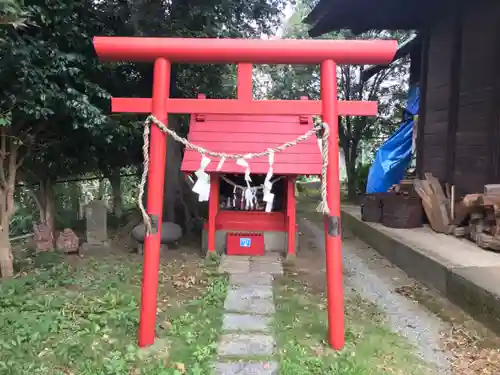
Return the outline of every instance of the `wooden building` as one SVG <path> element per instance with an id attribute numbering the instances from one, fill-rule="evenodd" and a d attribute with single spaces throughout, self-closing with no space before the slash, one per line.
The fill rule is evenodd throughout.
<path id="1" fill-rule="evenodd" d="M 402 30 L 414 30 L 419 35 L 412 44 L 401 49 L 397 56 L 410 53 L 412 61 L 412 80 L 419 83 L 421 94 L 417 146 L 417 173 L 431 172 L 442 181 L 455 185 L 458 194 L 482 192 L 486 183 L 500 183 L 500 68 L 500 0 L 467 1 L 463 0 L 409 0 L 405 1 L 391 0 L 370 1 L 362 0 L 321 0 L 304 21 L 312 25 L 310 35 L 314 37 L 334 30 L 349 29 L 358 34 L 371 29 Z"/>

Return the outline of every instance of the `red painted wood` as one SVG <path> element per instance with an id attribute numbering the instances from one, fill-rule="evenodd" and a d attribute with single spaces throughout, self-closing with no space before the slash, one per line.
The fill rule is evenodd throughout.
<path id="1" fill-rule="evenodd" d="M 210 122 L 214 124 L 218 122 L 228 122 L 232 123 L 239 122 L 255 122 L 255 118 L 258 117 L 260 122 L 285 123 L 297 123 L 297 115 L 278 115 L 280 116 L 272 115 L 262 115 L 258 114 L 248 115 L 232 115 L 230 116 L 222 114 L 206 114 L 207 118 Z M 308 116 L 310 124 L 312 124 L 312 118 Z"/>
<path id="2" fill-rule="evenodd" d="M 281 212 L 274 212 L 270 213 L 254 211 L 238 211 L 220 210 L 216 218 L 216 230 L 247 231 L 254 231 L 258 232 L 267 231 L 278 231 L 283 232 L 287 231 L 285 214 Z M 208 229 L 208 223 L 205 223 L 205 229 Z"/>
<path id="3" fill-rule="evenodd" d="M 226 247 L 228 255 L 255 256 L 263 256 L 265 253 L 265 246 L 264 235 L 261 233 L 227 233 L 226 238 Z M 247 238 L 251 240 L 251 244 L 250 247 L 241 247 L 240 242 L 240 238 Z"/>
<path id="4" fill-rule="evenodd" d="M 266 121 L 264 123 L 257 118 L 250 122 L 221 122 L 219 121 L 215 122 L 208 120 L 204 123 L 196 122 L 192 122 L 190 128 L 190 134 L 197 133 L 213 133 L 223 135 L 226 133 L 236 134 L 241 133 L 246 134 L 258 134 L 263 135 L 276 134 L 282 136 L 282 140 L 286 138 L 291 139 L 300 135 L 311 129 L 313 125 L 300 125 L 294 122 L 283 123 Z M 291 136 L 286 136 L 287 134 L 291 134 Z M 210 125 L 206 126 L 208 122 Z"/>
<path id="5" fill-rule="evenodd" d="M 293 140 L 311 129 L 311 125 L 299 123 L 300 116 L 285 116 L 290 120 L 285 123 L 275 122 L 282 116 L 246 116 L 253 121 L 222 121 L 222 119 L 231 119 L 232 115 L 207 115 L 204 122 L 191 121 L 188 140 L 211 151 L 228 153 L 232 154 L 237 153 L 245 154 L 251 152 L 261 152 Z M 274 174 L 310 174 L 314 175 L 320 173 L 321 159 L 316 136 L 312 134 L 310 138 L 275 155 Z M 201 158 L 199 154 L 191 150 L 186 150 L 184 156 L 181 167 L 181 171 L 194 172 L 199 168 Z M 252 173 L 266 174 L 269 168 L 268 156 L 250 159 L 250 167 Z M 236 164 L 235 160 L 227 159 L 224 163 L 220 172 L 227 173 L 244 173 L 244 169 Z M 208 173 L 215 171 L 220 158 L 211 158 L 212 160 L 207 169 Z M 262 121 L 263 117 L 266 121 Z"/>
<path id="6" fill-rule="evenodd" d="M 338 64 L 330 60 L 321 63 L 321 97 L 323 101 L 323 118 L 330 126 L 328 162 L 326 181 L 327 187 L 327 200 L 330 213 L 324 217 L 325 229 L 326 268 L 327 290 L 328 318 L 329 331 L 328 335 L 330 344 L 334 349 L 339 350 L 344 346 L 345 340 L 343 288 L 342 246 L 340 232 L 333 234 L 328 231 L 329 225 L 328 221 L 332 219 L 338 219 L 340 224 L 340 191 L 339 168 L 339 154 L 338 150 L 339 144 L 338 132 L 337 77 L 336 69 Z"/>
<path id="7" fill-rule="evenodd" d="M 216 240 L 215 236 L 216 228 L 216 217 L 219 210 L 219 195 L 220 179 L 218 174 L 212 174 L 210 177 L 210 195 L 209 199 L 208 234 L 208 251 L 212 253 L 216 251 Z"/>
<path id="8" fill-rule="evenodd" d="M 273 169 L 275 175 L 319 175 L 321 172 L 321 163 L 316 164 L 277 164 Z M 233 162 L 226 161 L 220 172 L 223 173 L 245 173 L 242 167 L 237 165 Z M 268 170 L 268 163 L 250 163 L 251 173 L 256 174 L 266 174 Z M 183 161 L 181 168 L 182 171 L 187 172 L 194 172 L 200 168 L 200 162 L 188 161 Z M 217 163 L 212 162 L 207 168 L 207 172 L 216 172 Z"/>
<path id="9" fill-rule="evenodd" d="M 174 114 L 190 114 L 194 113 L 213 114 L 230 114 L 232 115 L 241 114 L 284 115 L 321 115 L 321 101 L 289 100 L 256 100 L 249 102 L 232 99 L 169 99 L 167 105 L 169 113 Z M 112 98 L 111 108 L 112 112 L 133 113 L 151 113 L 151 108 L 150 99 L 146 98 Z M 344 116 L 350 115 L 369 116 L 373 116 L 377 115 L 378 107 L 377 102 L 361 101 L 339 101 L 339 115 Z"/>
<path id="10" fill-rule="evenodd" d="M 252 64 L 244 63 L 239 63 L 237 69 L 237 97 L 239 100 L 250 101 L 253 99 L 253 93 L 252 70 Z"/>
<path id="11" fill-rule="evenodd" d="M 287 251 L 288 255 L 293 256 L 295 253 L 296 229 L 297 224 L 296 221 L 296 208 L 295 185 L 295 177 L 289 177 L 287 180 L 287 224 L 288 228 L 287 247 Z"/>
<path id="12" fill-rule="evenodd" d="M 154 343 L 156 327 L 158 283 L 160 256 L 161 225 L 157 232 L 146 235 L 144 242 L 145 247 L 141 296 L 141 301 L 138 343 L 140 347 L 148 346 Z M 162 222 L 163 201 L 164 193 L 164 181 L 166 157 L 166 135 L 154 124 L 151 129 L 149 156 L 149 171 L 147 183 L 147 213 L 155 217 L 158 223 Z M 153 84 L 153 99 L 152 112 L 158 119 L 166 124 L 168 119 L 166 104 L 169 90 L 171 65 L 169 61 L 161 58 L 154 63 Z"/>
<path id="13" fill-rule="evenodd" d="M 128 37 L 110 37 L 102 36 L 93 38 L 94 47 L 99 58 L 108 61 L 153 61 L 158 57 L 164 57 L 173 62 L 192 63 L 230 63 L 245 62 L 257 64 L 319 64 L 326 60 L 330 59 L 342 64 L 390 64 L 397 50 L 397 40 L 329 40 L 325 39 L 313 40 L 287 39 L 238 39 L 194 38 Z"/>
<path id="14" fill-rule="evenodd" d="M 272 144 L 270 145 L 282 144 L 285 138 L 282 133 L 281 135 L 276 133 L 272 134 L 266 132 L 264 137 L 262 133 L 245 133 L 241 132 L 235 133 L 222 132 L 224 133 L 194 131 L 192 129 L 189 138 L 191 142 L 200 142 L 210 138 L 214 138 L 219 142 L 228 142 L 243 143 L 260 136 L 262 144 Z M 290 140 L 294 139 L 308 131 L 310 129 L 305 129 L 301 132 L 291 133 L 285 137 Z M 307 144 L 316 143 L 316 137 L 312 136 L 310 139 L 302 142 L 301 143 Z"/>
<path id="15" fill-rule="evenodd" d="M 321 157 L 317 154 L 298 154 L 289 152 L 291 153 L 277 153 L 275 156 L 275 163 L 278 164 L 286 163 L 287 164 L 293 163 L 300 164 L 316 164 L 321 162 Z M 184 161 L 200 163 L 201 157 L 197 152 L 185 152 Z M 250 165 L 257 164 L 268 164 L 268 157 L 260 157 L 258 158 L 250 159 L 249 161 Z M 220 159 L 218 158 L 211 158 L 213 164 L 217 164 Z M 235 164 L 236 166 L 236 162 L 231 160 L 227 160 L 223 163 Z"/>
<path id="16" fill-rule="evenodd" d="M 254 153 L 264 151 L 268 148 L 271 148 L 283 144 L 291 139 L 284 139 L 283 142 L 273 143 L 263 142 L 265 135 L 260 135 L 260 143 L 257 135 L 248 138 L 248 142 L 227 142 L 211 141 L 217 135 L 214 133 L 209 133 L 213 135 L 210 140 L 200 141 L 196 144 L 208 150 L 216 152 L 235 153 L 242 153 L 244 154 L 253 152 Z M 313 143 L 301 143 L 279 152 L 282 153 L 304 153 L 312 154 L 319 153 L 318 145 Z"/>

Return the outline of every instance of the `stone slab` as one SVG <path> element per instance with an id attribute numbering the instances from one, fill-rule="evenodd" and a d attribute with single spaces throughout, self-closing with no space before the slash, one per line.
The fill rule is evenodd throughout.
<path id="1" fill-rule="evenodd" d="M 271 318 L 264 316 L 259 315 L 237 314 L 224 314 L 223 323 L 223 331 L 243 331 L 252 332 L 259 331 L 266 332 L 270 330 Z"/>
<path id="2" fill-rule="evenodd" d="M 275 307 L 272 299 L 264 299 L 258 298 L 246 299 L 239 297 L 235 297 L 229 298 L 229 295 L 225 301 L 224 307 L 226 311 L 250 314 L 270 315 L 275 313 Z"/>
<path id="3" fill-rule="evenodd" d="M 281 261 L 281 257 L 282 258 L 280 254 L 275 252 L 272 252 L 268 253 L 263 254 L 265 255 L 259 256 L 255 256 L 251 257 L 251 260 L 254 262 L 266 262 Z"/>
<path id="4" fill-rule="evenodd" d="M 273 291 L 271 286 L 256 285 L 253 287 L 247 287 L 247 286 L 236 288 L 229 289 L 227 298 L 232 299 L 269 299 L 273 297 Z"/>
<path id="5" fill-rule="evenodd" d="M 244 274 L 230 274 L 230 285 L 239 286 L 267 285 L 272 285 L 273 281 L 273 276 L 269 274 L 266 274 L 251 272 Z"/>
<path id="6" fill-rule="evenodd" d="M 215 366 L 215 374 L 218 375 L 278 375 L 278 364 L 275 362 L 260 362 L 258 363 L 217 363 Z"/>
<path id="7" fill-rule="evenodd" d="M 274 355 L 275 342 L 273 336 L 262 334 L 224 334 L 221 338 L 218 349 L 218 356 L 237 356 L 241 357 L 262 356 Z"/>
<path id="8" fill-rule="evenodd" d="M 277 274 L 279 275 L 283 274 L 283 269 L 281 263 L 277 262 L 251 262 L 250 265 L 250 269 L 249 267 L 250 272 L 261 273 Z"/>
<path id="9" fill-rule="evenodd" d="M 219 272 L 226 272 L 231 274 L 236 273 L 249 273 L 250 271 L 250 262 L 247 256 L 247 259 L 238 259 L 224 258 L 221 263 L 219 267 Z"/>

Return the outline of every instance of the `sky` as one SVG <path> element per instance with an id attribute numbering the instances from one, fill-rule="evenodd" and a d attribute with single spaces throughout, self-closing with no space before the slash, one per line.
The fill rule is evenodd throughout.
<path id="1" fill-rule="evenodd" d="M 282 36 L 283 31 L 283 27 L 286 23 L 289 18 L 293 15 L 294 10 L 293 6 L 289 3 L 287 3 L 287 5 L 284 11 L 284 15 L 281 24 L 281 26 L 277 31 L 275 35 L 275 38 L 281 38 Z"/>

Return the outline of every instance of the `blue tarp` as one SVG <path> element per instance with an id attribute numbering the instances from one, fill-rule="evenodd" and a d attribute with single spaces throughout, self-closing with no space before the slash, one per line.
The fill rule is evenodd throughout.
<path id="1" fill-rule="evenodd" d="M 404 116 L 404 122 L 396 132 L 381 146 L 377 152 L 375 160 L 370 169 L 367 182 L 366 193 L 387 192 L 391 186 L 400 182 L 404 177 L 405 172 L 411 161 L 412 155 L 412 139 L 414 122 L 412 117 L 418 114 L 419 106 L 419 87 L 411 87 L 409 91 L 407 106 Z"/>

